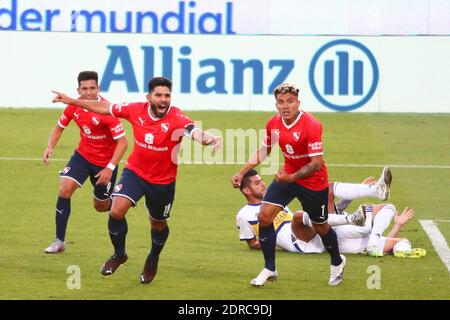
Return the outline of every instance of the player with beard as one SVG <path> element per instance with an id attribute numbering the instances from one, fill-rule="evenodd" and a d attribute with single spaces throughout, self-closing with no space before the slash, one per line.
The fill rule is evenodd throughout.
<path id="1" fill-rule="evenodd" d="M 138 201 L 144 196 L 150 219 L 151 229 L 152 247 L 147 257 L 140 278 L 142 284 L 150 283 L 156 275 L 160 253 L 169 235 L 168 221 L 174 200 L 177 169 L 177 157 L 182 138 L 186 135 L 195 141 L 204 145 L 212 145 L 215 151 L 220 147 L 220 138 L 204 132 L 195 126 L 194 122 L 178 108 L 171 105 L 171 98 L 172 84 L 170 80 L 162 77 L 155 77 L 148 82 L 148 93 L 145 102 L 141 102 L 114 104 L 98 101 L 77 100 L 69 97 L 62 93 L 54 91 L 56 95 L 53 101 L 77 105 L 87 110 L 126 119 L 132 124 L 134 137 L 134 148 L 128 159 L 120 180 L 116 186 L 112 195 L 113 201 L 108 224 L 111 241 L 114 247 L 114 255 L 101 267 L 101 273 L 106 276 L 110 275 L 128 259 L 125 248 L 125 240 L 127 232 L 127 224 L 125 216 L 131 206 L 135 206 Z"/>

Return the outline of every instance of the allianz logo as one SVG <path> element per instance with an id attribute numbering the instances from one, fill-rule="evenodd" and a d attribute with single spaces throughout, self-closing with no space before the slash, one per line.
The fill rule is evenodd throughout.
<path id="1" fill-rule="evenodd" d="M 148 80 L 155 76 L 163 76 L 173 80 L 175 74 L 177 79 L 176 83 L 180 93 L 189 93 L 194 92 L 202 94 L 232 94 L 236 95 L 247 94 L 271 94 L 276 86 L 286 80 L 291 73 L 295 66 L 295 60 L 274 58 L 266 60 L 256 58 L 244 59 L 234 58 L 227 60 L 220 59 L 216 57 L 202 57 L 200 53 L 195 56 L 192 47 L 186 45 L 178 47 L 166 46 L 140 46 L 140 56 L 133 55 L 128 46 L 116 45 L 108 45 L 109 55 L 100 84 L 103 92 L 108 91 L 112 83 L 123 83 L 129 92 L 146 92 Z M 134 62 L 142 59 L 142 70 L 136 70 Z M 143 75 L 141 79 L 137 78 L 136 71 Z M 251 84 L 249 89 L 245 89 L 247 82 Z M 156 68 L 162 72 L 155 72 Z M 243 92 L 247 90 L 251 92 Z"/>

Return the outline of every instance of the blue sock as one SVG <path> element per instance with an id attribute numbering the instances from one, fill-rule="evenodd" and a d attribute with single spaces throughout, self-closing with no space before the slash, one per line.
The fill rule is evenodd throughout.
<path id="1" fill-rule="evenodd" d="M 337 236 L 334 230 L 330 227 L 327 233 L 323 236 L 321 236 L 322 241 L 325 248 L 330 255 L 331 259 L 331 264 L 335 266 L 339 265 L 342 261 L 342 259 L 340 256 L 338 244 L 337 240 Z"/>
<path id="2" fill-rule="evenodd" d="M 108 225 L 109 233 L 111 241 L 114 247 L 115 253 L 113 253 L 117 256 L 125 256 L 125 242 L 126 236 L 128 229 L 127 222 L 125 218 L 119 220 L 111 217 L 111 215 L 109 216 Z"/>
<path id="3" fill-rule="evenodd" d="M 273 224 L 265 227 L 259 226 L 259 239 L 265 262 L 265 268 L 266 268 L 272 271 L 276 271 L 275 262 L 275 257 L 276 239 L 276 235 Z"/>
<path id="4" fill-rule="evenodd" d="M 56 212 L 55 216 L 56 224 L 56 236 L 59 240 L 64 241 L 66 233 L 67 225 L 71 210 L 71 200 L 70 198 L 66 198 L 58 197 L 56 205 Z"/>
<path id="5" fill-rule="evenodd" d="M 150 252 L 147 258 L 147 261 L 157 261 L 159 260 L 159 256 L 169 235 L 169 227 L 167 226 L 166 228 L 159 232 L 156 231 L 152 229 L 151 231 L 152 243 L 152 247 Z"/>

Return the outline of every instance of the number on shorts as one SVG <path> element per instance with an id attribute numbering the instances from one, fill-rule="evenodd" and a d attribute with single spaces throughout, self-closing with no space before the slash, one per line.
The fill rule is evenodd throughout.
<path id="1" fill-rule="evenodd" d="M 164 211 L 163 215 L 164 217 L 168 217 L 171 207 L 171 203 L 170 203 L 164 207 Z"/>

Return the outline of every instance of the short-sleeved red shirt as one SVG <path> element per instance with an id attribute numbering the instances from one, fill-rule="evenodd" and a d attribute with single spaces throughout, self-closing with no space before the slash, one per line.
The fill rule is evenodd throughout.
<path id="1" fill-rule="evenodd" d="M 195 123 L 175 106 L 171 106 L 166 115 L 162 118 L 155 118 L 150 115 L 150 105 L 146 102 L 137 102 L 131 103 L 112 104 L 110 108 L 110 112 L 113 116 L 126 119 L 131 123 L 133 129 L 134 139 L 134 146 L 132 152 L 129 156 L 125 167 L 131 170 L 141 178 L 146 181 L 155 184 L 169 184 L 176 180 L 177 170 L 177 160 L 178 152 L 182 138 L 186 131 L 186 127 Z"/>
<path id="2" fill-rule="evenodd" d="M 310 157 L 319 155 L 323 155 L 322 134 L 322 124 L 314 117 L 308 113 L 301 111 L 296 120 L 291 125 L 286 125 L 280 115 L 276 115 L 269 120 L 266 126 L 266 133 L 263 144 L 266 146 L 271 146 L 277 143 L 279 144 L 285 159 L 284 170 L 290 174 L 296 172 L 307 164 L 311 162 Z M 325 189 L 328 185 L 328 178 L 327 169 L 324 162 L 322 168 L 306 178 L 295 180 L 296 183 L 309 189 L 317 191 Z"/>
<path id="3" fill-rule="evenodd" d="M 108 164 L 112 157 L 117 145 L 117 139 L 125 135 L 123 126 L 120 120 L 110 115 L 105 115 L 94 113 L 73 105 L 68 105 L 64 110 L 58 121 L 58 125 L 62 128 L 66 128 L 69 124 L 71 120 L 74 120 L 80 130 L 80 141 L 76 150 L 88 161 L 93 164 L 104 167 Z"/>

